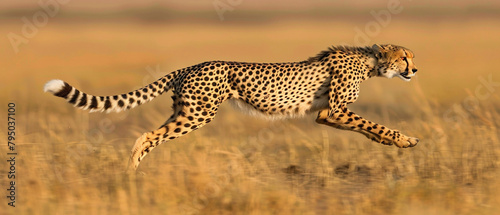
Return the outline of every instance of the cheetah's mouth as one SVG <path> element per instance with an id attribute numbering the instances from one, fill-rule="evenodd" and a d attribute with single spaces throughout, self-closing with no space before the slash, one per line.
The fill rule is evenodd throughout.
<path id="1" fill-rule="evenodd" d="M 405 71 L 405 72 L 398 74 L 398 77 L 405 81 L 410 81 L 411 79 L 411 75 L 410 77 L 408 71 Z"/>

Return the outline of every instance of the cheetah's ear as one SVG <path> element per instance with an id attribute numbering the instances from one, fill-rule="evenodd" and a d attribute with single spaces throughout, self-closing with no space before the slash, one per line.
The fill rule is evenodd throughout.
<path id="1" fill-rule="evenodd" d="M 383 54 L 386 50 L 387 49 L 382 46 L 378 44 L 374 44 L 372 47 L 373 51 L 375 52 L 375 56 L 378 58 L 381 58 Z"/>
<path id="2" fill-rule="evenodd" d="M 374 44 L 372 47 L 373 50 L 377 53 L 381 53 L 385 51 L 386 49 L 386 48 L 378 44 Z"/>

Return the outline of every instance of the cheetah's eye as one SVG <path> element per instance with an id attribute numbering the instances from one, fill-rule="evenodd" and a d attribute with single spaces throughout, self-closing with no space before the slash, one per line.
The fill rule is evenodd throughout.
<path id="1" fill-rule="evenodd" d="M 407 57 L 401 57 L 400 60 L 404 61 L 406 58 Z"/>

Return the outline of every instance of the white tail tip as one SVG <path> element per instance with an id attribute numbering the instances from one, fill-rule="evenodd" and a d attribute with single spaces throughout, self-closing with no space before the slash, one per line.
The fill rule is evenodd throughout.
<path id="1" fill-rule="evenodd" d="M 55 93 L 59 92 L 65 86 L 65 82 L 61 80 L 55 79 L 47 82 L 44 87 L 44 92 L 49 92 L 54 94 Z"/>

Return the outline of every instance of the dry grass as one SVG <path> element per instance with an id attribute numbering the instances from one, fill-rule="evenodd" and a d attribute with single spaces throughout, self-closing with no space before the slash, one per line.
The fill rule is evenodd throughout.
<path id="1" fill-rule="evenodd" d="M 475 88 L 482 85 L 478 78 L 490 75 L 498 82 L 500 77 L 495 64 L 500 43 L 497 38 L 500 29 L 497 20 L 473 19 L 464 24 L 451 20 L 440 23 L 396 20 L 372 40 L 406 45 L 414 50 L 420 76 L 410 83 L 394 80 L 375 79 L 364 83 L 360 100 L 352 105 L 352 109 L 369 119 L 421 138 L 421 143 L 413 149 L 399 149 L 370 142 L 360 135 L 314 124 L 314 115 L 301 119 L 269 122 L 240 114 L 225 105 L 212 123 L 202 129 L 159 147 L 144 160 L 137 175 L 123 175 L 132 143 L 139 135 L 160 125 L 171 114 L 169 96 L 163 96 L 151 103 L 126 113 L 116 114 L 91 114 L 73 109 L 63 101 L 41 92 L 44 82 L 53 78 L 61 78 L 89 93 L 98 94 L 120 93 L 153 79 L 144 67 L 159 65 L 163 73 L 206 60 L 219 59 L 250 61 L 291 61 L 302 60 L 335 42 L 352 42 L 354 26 L 362 26 L 364 22 L 277 22 L 266 25 L 236 25 L 162 24 L 144 26 L 131 23 L 80 23 L 52 22 L 14 56 L 9 48 L 0 50 L 4 71 L 9 71 L 6 79 L 2 80 L 1 99 L 15 101 L 18 106 L 18 201 L 15 209 L 5 207 L 5 198 L 1 203 L 0 214 L 298 214 L 497 214 L 499 210 L 500 120 L 499 87 L 473 109 L 465 110 L 469 96 L 475 96 Z M 0 26 L 0 35 L 19 30 L 15 22 Z M 6 184 L 6 175 L 1 172 L 0 183 Z M 0 162 L 1 171 L 8 169 L 6 162 Z M 0 154 L 6 154 L 5 147 L 0 147 Z"/>

